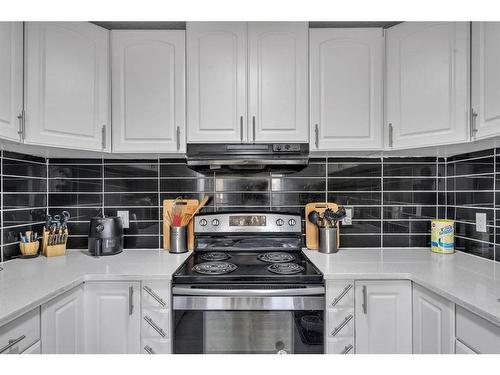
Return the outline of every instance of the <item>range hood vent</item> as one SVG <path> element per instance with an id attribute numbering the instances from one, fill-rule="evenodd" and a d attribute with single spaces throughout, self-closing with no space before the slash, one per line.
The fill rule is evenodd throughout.
<path id="1" fill-rule="evenodd" d="M 298 171 L 308 165 L 309 157 L 309 145 L 306 143 L 272 143 L 268 144 L 188 144 L 186 154 L 188 167 L 201 172 L 215 171 L 226 172 L 241 172 L 272 171 L 280 173 L 290 173 Z"/>

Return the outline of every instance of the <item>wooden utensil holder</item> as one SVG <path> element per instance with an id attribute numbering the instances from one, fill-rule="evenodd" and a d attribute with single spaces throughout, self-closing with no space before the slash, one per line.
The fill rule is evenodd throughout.
<path id="1" fill-rule="evenodd" d="M 21 242 L 19 243 L 20 247 L 20 250 L 23 256 L 32 256 L 36 254 L 37 254 L 40 245 L 39 241 L 35 241 L 27 243 Z"/>
<path id="2" fill-rule="evenodd" d="M 51 234 L 45 228 L 43 232 L 42 251 L 43 255 L 49 257 L 60 256 L 65 255 L 68 236 L 68 231 L 66 230 L 59 234 Z M 53 245 L 48 245 L 54 238 L 54 236 L 59 236 L 64 234 L 64 243 Z"/>

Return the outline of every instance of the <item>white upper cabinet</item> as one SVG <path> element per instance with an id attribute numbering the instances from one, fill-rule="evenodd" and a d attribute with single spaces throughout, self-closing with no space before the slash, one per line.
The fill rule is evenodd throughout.
<path id="1" fill-rule="evenodd" d="M 389 148 L 409 148 L 465 142 L 469 140 L 469 23 L 465 22 L 404 22 L 388 29 L 386 37 L 387 78 L 386 93 L 386 120 L 389 138 L 388 144 Z"/>
<path id="2" fill-rule="evenodd" d="M 22 129 L 23 91 L 23 22 L 0 22 L 0 51 L 2 51 L 0 57 L 0 137 L 6 139 L 18 141 L 21 139 L 19 133 Z"/>
<path id="3" fill-rule="evenodd" d="M 112 110 L 113 152 L 185 152 L 185 32 L 181 30 L 161 30 L 139 31 L 123 30 L 111 32 L 112 67 Z"/>
<path id="4" fill-rule="evenodd" d="M 500 135 L 500 22 L 472 22 L 472 54 L 471 58 L 472 64 L 472 75 L 471 79 L 473 128 L 474 139 L 479 139 L 486 138 L 491 136 Z"/>
<path id="5" fill-rule="evenodd" d="M 249 96 L 249 119 L 248 136 L 250 141 L 259 142 L 308 142 L 308 22 L 250 22 L 248 26 Z"/>
<path id="6" fill-rule="evenodd" d="M 25 79 L 26 143 L 96 151 L 109 149 L 110 140 L 109 87 L 109 32 L 101 27 L 85 22 L 28 22 L 26 26 L 25 65 Z"/>
<path id="7" fill-rule="evenodd" d="M 412 308 L 411 285 L 408 280 L 385 280 L 383 281 L 357 281 L 355 285 L 356 353 L 361 354 L 412 354 Z"/>
<path id="8" fill-rule="evenodd" d="M 247 140 L 243 130 L 246 126 L 247 116 L 246 105 L 247 27 L 246 22 L 188 22 L 186 36 L 187 54 L 187 140 L 192 143 L 243 142 Z"/>
<path id="9" fill-rule="evenodd" d="M 333 151 L 350 150 L 382 150 L 383 106 L 383 66 L 384 38 L 381 28 L 335 28 L 333 29 L 311 29 L 309 45 L 310 54 L 310 98 L 311 150 Z"/>

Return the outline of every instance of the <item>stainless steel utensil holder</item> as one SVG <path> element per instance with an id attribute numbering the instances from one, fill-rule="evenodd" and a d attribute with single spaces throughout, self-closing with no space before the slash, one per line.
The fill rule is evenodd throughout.
<path id="1" fill-rule="evenodd" d="M 187 226 L 170 226 L 170 248 L 169 253 L 183 253 L 187 252 Z"/>
<path id="2" fill-rule="evenodd" d="M 337 228 L 333 227 L 327 228 L 318 228 L 319 244 L 319 252 L 329 254 L 338 252 L 337 237 Z"/>

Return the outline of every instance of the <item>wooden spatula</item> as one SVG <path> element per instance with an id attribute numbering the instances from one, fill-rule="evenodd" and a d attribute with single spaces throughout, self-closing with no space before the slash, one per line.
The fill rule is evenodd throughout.
<path id="1" fill-rule="evenodd" d="M 196 214 L 198 214 L 201 209 L 206 205 L 210 198 L 210 196 L 205 196 L 201 201 L 194 212 L 189 216 L 188 215 L 188 219 L 185 223 L 185 225 L 189 224 L 189 223 L 193 218 Z"/>

